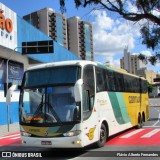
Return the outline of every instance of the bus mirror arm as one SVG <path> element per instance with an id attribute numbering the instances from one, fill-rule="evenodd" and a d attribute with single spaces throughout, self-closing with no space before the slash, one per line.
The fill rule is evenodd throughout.
<path id="1" fill-rule="evenodd" d="M 22 86 L 20 85 L 18 85 L 18 90 L 21 90 L 22 88 Z"/>

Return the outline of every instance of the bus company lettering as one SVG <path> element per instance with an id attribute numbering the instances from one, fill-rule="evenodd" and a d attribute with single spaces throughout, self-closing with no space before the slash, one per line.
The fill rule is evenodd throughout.
<path id="1" fill-rule="evenodd" d="M 140 103 L 140 96 L 130 96 L 128 97 L 129 103 Z"/>
<path id="2" fill-rule="evenodd" d="M 13 24 L 11 19 L 7 18 L 5 18 L 5 16 L 3 14 L 3 10 L 0 9 L 0 28 L 3 30 L 5 30 L 9 33 L 11 33 L 13 29 Z"/>
<path id="3" fill-rule="evenodd" d="M 97 103 L 101 104 L 100 105 L 100 106 L 105 105 L 107 104 L 107 100 L 103 99 L 105 100 L 97 99 Z"/>

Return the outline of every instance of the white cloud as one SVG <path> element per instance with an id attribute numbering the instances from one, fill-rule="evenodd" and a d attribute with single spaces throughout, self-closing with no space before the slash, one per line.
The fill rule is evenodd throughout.
<path id="1" fill-rule="evenodd" d="M 144 51 L 140 51 L 139 53 L 131 53 L 134 55 L 139 55 L 140 53 L 147 56 L 148 58 L 148 56 L 152 56 L 152 53 L 148 50 L 142 50 Z"/>
<path id="2" fill-rule="evenodd" d="M 94 23 L 96 29 L 107 30 L 107 29 L 111 29 L 112 27 L 114 22 L 111 18 L 107 17 L 107 15 L 105 11 L 101 12 L 97 11 L 95 11 L 94 14 L 96 17 L 96 23 Z"/>
<path id="3" fill-rule="evenodd" d="M 135 24 L 133 27 L 133 23 L 130 23 L 121 19 L 117 19 L 115 20 L 110 18 L 105 11 L 96 11 L 94 15 L 95 16 L 95 20 L 93 23 L 93 29 L 94 47 L 95 55 L 98 56 L 102 56 L 107 57 L 108 61 L 111 61 L 109 62 L 115 64 L 119 64 L 118 62 L 113 60 L 114 59 L 113 57 L 118 54 L 123 54 L 124 47 L 128 45 L 129 49 L 130 50 L 134 48 L 135 46 L 135 38 L 139 37 L 140 36 L 138 27 Z"/>
<path id="4" fill-rule="evenodd" d="M 141 53 L 147 56 L 152 56 L 152 53 L 150 51 L 144 50 L 145 51 L 141 51 Z"/>
<path id="5" fill-rule="evenodd" d="M 112 53 L 107 53 L 106 56 L 104 53 L 102 56 L 96 55 L 95 56 L 95 61 L 100 61 L 102 63 L 107 63 L 117 67 L 120 67 L 120 60 L 119 59 L 115 59 L 112 55 Z M 104 54 L 105 56 L 103 56 Z"/>
<path id="6" fill-rule="evenodd" d="M 127 7 L 128 11 L 133 13 L 137 13 L 138 11 L 137 6 L 136 8 L 135 4 L 133 4 L 129 1 L 127 1 Z"/>

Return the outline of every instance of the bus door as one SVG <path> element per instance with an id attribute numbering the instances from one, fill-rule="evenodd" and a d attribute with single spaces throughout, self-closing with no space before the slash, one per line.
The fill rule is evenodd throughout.
<path id="1" fill-rule="evenodd" d="M 97 112 L 94 111 L 94 107 L 95 91 L 95 83 L 94 72 L 94 68 L 92 65 L 88 65 L 84 67 L 83 74 L 83 78 L 82 101 L 82 113 L 83 123 L 82 125 L 84 145 L 87 145 L 97 141 L 98 139 L 98 117 Z"/>

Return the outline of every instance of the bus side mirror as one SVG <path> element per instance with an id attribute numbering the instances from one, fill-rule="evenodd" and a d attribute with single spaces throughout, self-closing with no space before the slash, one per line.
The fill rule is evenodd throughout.
<path id="1" fill-rule="evenodd" d="M 82 99 L 82 88 L 83 80 L 81 79 L 79 79 L 76 83 L 74 87 L 74 91 L 75 99 L 76 102 L 80 102 Z"/>

